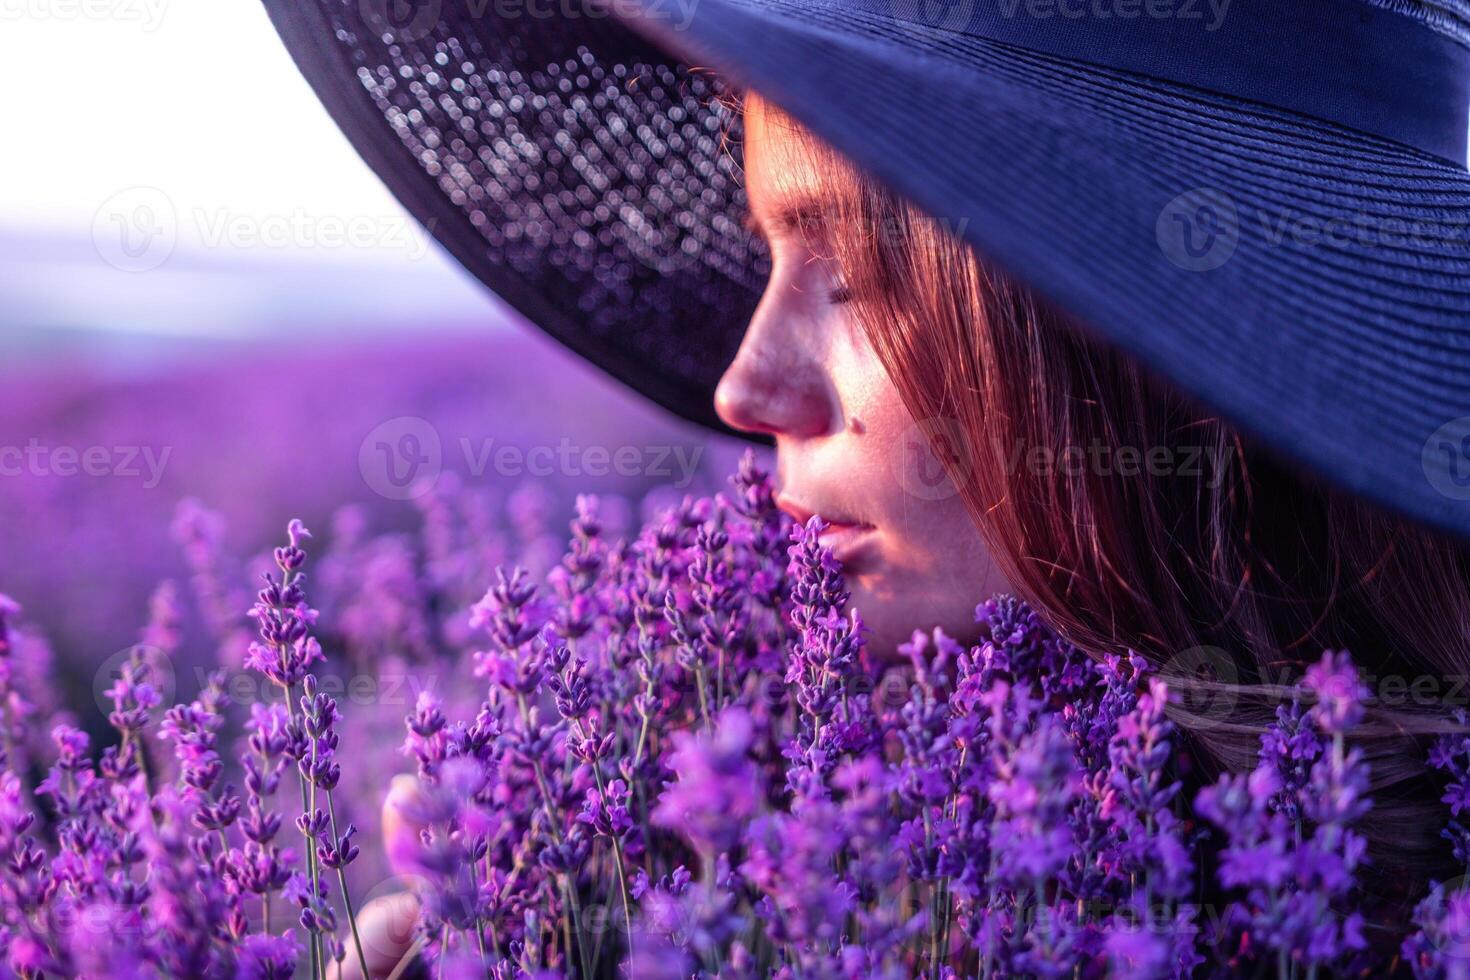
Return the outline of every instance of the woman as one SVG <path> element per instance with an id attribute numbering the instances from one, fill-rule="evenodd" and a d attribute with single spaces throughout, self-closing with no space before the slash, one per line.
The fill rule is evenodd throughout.
<path id="1" fill-rule="evenodd" d="M 1459 544 L 1375 510 L 1273 460 L 1222 420 L 1173 394 L 1121 356 L 1092 341 L 1036 296 L 986 265 L 929 219 L 869 180 L 758 95 L 745 101 L 747 175 L 752 213 L 772 242 L 771 282 L 715 397 L 722 418 L 734 428 L 775 436 L 785 508 L 796 517 L 835 515 L 827 539 L 855 582 L 854 601 L 874 630 L 874 646 L 892 650 L 914 622 L 935 622 L 964 637 L 974 595 L 1018 591 L 1084 651 L 1139 651 L 1165 672 L 1210 679 L 1184 706 L 1202 758 L 1220 768 L 1248 766 L 1280 693 L 1325 649 L 1353 649 L 1367 673 L 1378 678 L 1443 678 L 1434 695 L 1380 692 L 1384 710 L 1373 765 L 1383 791 L 1375 812 L 1383 867 L 1426 873 L 1439 857 L 1437 792 L 1412 785 L 1422 773 L 1423 747 L 1403 734 L 1427 728 L 1469 663 L 1470 567 Z M 902 473 L 915 419 L 940 420 L 956 494 L 927 500 Z M 1123 449 L 1139 447 L 1131 473 Z"/>
<path id="2" fill-rule="evenodd" d="M 621 22 L 565 8 L 539 20 L 420 7 L 395 20 L 381 6 L 270 8 L 303 69 L 368 161 L 462 261 L 537 324 L 666 405 L 705 421 L 708 395 L 728 427 L 775 440 L 783 508 L 799 519 L 821 513 L 878 650 L 893 650 L 917 623 L 966 634 L 976 596 L 1011 589 L 1087 652 L 1139 651 L 1187 694 L 1175 711 L 1205 772 L 1249 766 L 1281 694 L 1324 649 L 1351 649 L 1376 696 L 1362 735 L 1376 785 L 1367 831 L 1387 902 L 1452 872 L 1420 734 L 1442 727 L 1470 663 L 1470 514 L 1462 474 L 1470 458 L 1470 176 L 1464 171 L 1470 102 L 1470 4 L 1311 0 L 1284 10 L 1242 0 L 1196 22 L 1180 4 L 1128 15 L 1123 4 L 918 7 L 894 3 L 751 4 L 713 0 L 677 19 L 657 3 L 617 9 Z M 623 25 L 750 85 L 740 98 L 647 48 Z"/>

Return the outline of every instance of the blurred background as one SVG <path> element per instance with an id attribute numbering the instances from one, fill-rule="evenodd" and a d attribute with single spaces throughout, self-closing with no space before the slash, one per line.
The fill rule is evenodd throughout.
<path id="1" fill-rule="evenodd" d="M 202 535 L 234 563 L 220 574 L 245 587 L 254 556 L 277 542 L 292 516 L 319 530 L 361 521 L 377 530 L 421 534 L 425 508 L 448 493 L 471 499 L 509 536 L 562 535 L 575 491 L 614 495 L 609 521 L 631 526 L 653 487 L 657 498 L 718 488 L 742 447 L 674 421 L 543 339 L 458 270 L 398 206 L 347 145 L 296 71 L 258 3 L 188 4 L 169 0 L 7 0 L 0 4 L 0 76 L 9 95 L 0 216 L 0 588 L 23 605 L 26 620 L 50 637 L 67 701 L 85 703 L 98 665 L 137 640 L 158 582 L 195 576 L 181 545 Z M 183 622 L 186 637 L 200 634 L 197 612 Z"/>

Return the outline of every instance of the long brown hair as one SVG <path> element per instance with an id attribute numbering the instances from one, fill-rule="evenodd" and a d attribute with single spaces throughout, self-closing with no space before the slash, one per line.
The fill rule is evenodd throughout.
<path id="1" fill-rule="evenodd" d="M 1188 400 L 982 258 L 952 234 L 962 216 L 927 216 L 872 180 L 767 102 L 765 124 L 793 126 L 832 196 L 820 240 L 844 278 L 856 315 L 913 417 L 931 433 L 951 477 L 1012 588 L 1065 636 L 1093 655 L 1128 650 L 1143 654 L 1186 694 L 1174 714 L 1209 767 L 1239 770 L 1254 765 L 1261 732 L 1304 666 L 1328 650 L 1349 649 L 1376 697 L 1358 737 L 1372 764 L 1375 804 L 1365 829 L 1378 870 L 1417 878 L 1443 871 L 1448 856 L 1438 835 L 1447 818 L 1424 764 L 1425 734 L 1452 726 L 1446 703 L 1465 702 L 1460 683 L 1470 671 L 1470 553 L 1461 545 L 1338 492 L 1268 452 L 1207 409 Z"/>

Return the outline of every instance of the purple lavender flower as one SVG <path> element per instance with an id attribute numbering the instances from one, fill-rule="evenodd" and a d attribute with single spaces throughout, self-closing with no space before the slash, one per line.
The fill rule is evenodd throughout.
<path id="1" fill-rule="evenodd" d="M 1044 716 L 1032 731 L 1022 734 L 1000 759 L 996 780 L 988 788 L 989 799 L 996 806 L 996 820 L 992 835 L 997 879 L 1019 890 L 1033 889 L 1059 874 L 1073 855 L 1073 839 L 1067 816 L 1073 801 L 1081 790 L 1081 776 L 1071 746 L 1058 724 Z"/>
<path id="2" fill-rule="evenodd" d="M 1470 807 L 1470 734 L 1463 733 L 1467 726 L 1467 716 L 1464 709 L 1456 710 L 1453 720 L 1463 730 L 1440 736 L 1431 748 L 1428 758 L 1430 766 L 1445 774 L 1448 783 L 1440 800 L 1448 806 L 1451 817 L 1441 835 L 1452 844 L 1454 859 L 1470 871 L 1470 831 L 1461 820 L 1462 813 Z"/>
<path id="3" fill-rule="evenodd" d="M 1361 682 L 1349 655 L 1344 651 L 1334 653 L 1329 651 L 1324 653 L 1321 659 L 1307 669 L 1303 684 L 1305 690 L 1315 696 L 1316 702 L 1311 711 L 1312 717 L 1322 732 L 1330 736 L 1341 734 L 1358 724 L 1363 715 L 1363 701 L 1368 695 L 1367 689 Z"/>
<path id="4" fill-rule="evenodd" d="M 1277 747 L 1291 743 L 1302 714 L 1298 705 L 1278 714 L 1278 730 L 1263 737 L 1263 765 L 1248 777 L 1226 777 L 1201 793 L 1196 806 L 1201 814 L 1224 831 L 1227 842 L 1219 869 L 1222 884 L 1245 891 L 1245 901 L 1232 906 L 1226 924 L 1243 935 L 1250 946 L 1275 958 L 1278 972 L 1329 967 L 1366 948 L 1362 915 L 1350 907 L 1366 843 L 1352 828 L 1367 810 L 1368 771 L 1359 749 L 1345 748 L 1345 735 L 1361 716 L 1360 698 L 1365 693 L 1347 656 L 1327 654 L 1307 674 L 1304 686 L 1317 700 L 1309 716 L 1331 745 L 1311 764 L 1300 805 L 1281 805 L 1286 787 L 1282 773 L 1273 762 L 1286 758 Z"/>
<path id="5" fill-rule="evenodd" d="M 216 977 L 326 976 L 361 953 L 348 886 L 373 880 L 378 746 L 399 738 L 415 775 L 396 778 L 387 864 L 414 879 L 419 917 L 412 950 L 435 975 L 503 978 L 598 975 L 888 977 L 1300 974 L 1370 970 L 1359 825 L 1368 807 L 1367 763 L 1351 741 L 1364 714 L 1362 685 L 1345 654 L 1326 654 L 1263 736 L 1256 771 L 1225 777 L 1193 801 L 1218 846 L 1219 883 L 1229 901 L 1218 927 L 1206 928 L 1193 899 L 1200 860 L 1165 683 L 1134 653 L 1087 655 L 1059 637 L 1024 601 L 999 595 L 976 606 L 977 643 L 967 648 L 940 631 L 918 632 L 899 649 L 909 663 L 882 677 L 817 520 L 789 530 L 765 475 L 748 454 L 723 497 L 671 500 L 640 533 L 616 541 L 618 502 L 579 498 L 562 560 L 507 551 L 493 517 L 466 487 L 443 485 L 424 505 L 423 538 L 372 537 L 360 513 L 341 516 L 315 611 L 306 603 L 306 528 L 292 521 L 251 613 L 258 632 L 247 660 L 276 694 L 251 707 L 238 743 L 218 674 L 185 704 L 161 705 L 149 653 L 128 658 L 110 691 L 113 737 L 95 754 L 81 724 L 57 718 L 25 657 L 13 602 L 0 607 L 0 974 Z M 1465 976 L 1465 893 L 1441 885 L 1420 906 L 1402 956 L 1418 976 Z M 449 684 L 415 691 L 392 713 L 335 688 L 345 654 L 376 670 L 411 661 Z M 218 526 L 196 513 L 184 522 L 198 600 L 223 597 Z M 1452 819 L 1470 802 L 1470 739 L 1453 734 L 1434 747 Z M 183 661 L 176 596 L 163 587 L 151 605 L 144 642 Z M 545 494 L 520 533 L 545 551 Z M 519 559 L 538 573 L 505 572 L 485 587 L 500 557 Z M 1448 834 L 1466 864 L 1470 836 L 1455 819 Z M 27 731 L 51 729 L 53 742 L 38 753 Z"/>
<path id="6" fill-rule="evenodd" d="M 23 654 L 27 646 L 27 638 L 19 633 L 18 622 L 22 609 L 20 604 L 0 592 L 0 767 L 10 767 L 16 771 L 24 771 L 36 753 L 28 751 L 32 720 L 41 713 L 29 674 L 44 674 L 46 665 L 42 663 L 26 663 Z M 38 653 L 44 656 L 44 648 L 37 650 L 33 648 L 33 655 Z"/>
<path id="7" fill-rule="evenodd" d="M 300 908 L 300 922 L 310 935 L 313 970 L 318 976 L 326 971 L 326 959 L 342 960 L 342 945 L 334 935 L 338 920 L 330 903 L 323 868 L 336 871 L 359 968 L 367 975 L 367 966 L 344 871 L 357 854 L 351 845 L 352 829 L 343 834 L 339 829 L 333 792 L 342 774 L 335 756 L 338 743 L 336 701 L 319 690 L 313 667 L 325 659 L 319 643 L 310 631 L 318 616 L 307 604 L 303 584 L 307 556 L 302 543 L 312 535 L 300 521 L 292 519 L 287 526 L 288 543 L 272 552 L 279 578 L 268 573 L 250 615 L 257 623 L 259 639 L 250 645 L 246 665 L 261 672 L 283 690 L 288 722 L 279 736 L 281 756 L 296 761 L 303 807 L 295 822 L 304 839 L 305 874 L 287 881 L 286 893 Z M 276 855 L 265 845 L 272 833 L 236 863 L 249 872 L 249 884 L 268 896 L 276 877 Z M 257 730 L 257 779 L 264 784 L 267 753 L 260 751 L 277 737 Z M 251 812 L 260 831 L 273 829 L 258 802 Z M 257 715 L 257 721 L 271 721 L 267 716 Z"/>
<path id="8" fill-rule="evenodd" d="M 1470 892 L 1463 889 L 1448 893 L 1443 885 L 1436 883 L 1415 909 L 1413 920 L 1419 930 L 1405 940 L 1402 947 L 1402 954 L 1417 980 L 1464 980 L 1470 976 Z"/>
<path id="9" fill-rule="evenodd" d="M 792 579 L 792 622 L 796 631 L 785 678 L 800 711 L 795 735 L 785 754 L 795 763 L 788 771 L 788 785 L 800 801 L 826 798 L 825 779 L 845 754 L 864 751 L 875 735 L 868 725 L 870 681 L 862 661 L 864 625 L 858 612 L 845 612 L 848 599 L 839 565 L 819 538 L 827 524 L 815 515 L 803 526 L 793 526 L 789 568 Z"/>
<path id="10" fill-rule="evenodd" d="M 1276 723 L 1263 732 L 1258 758 L 1261 766 L 1273 769 L 1280 778 L 1281 788 L 1271 802 L 1273 808 L 1282 811 L 1293 824 L 1303 819 L 1304 800 L 1310 783 L 1312 768 L 1324 751 L 1322 740 L 1308 713 L 1299 700 L 1277 706 Z"/>
<path id="11" fill-rule="evenodd" d="M 676 831 L 708 859 L 734 845 L 762 797 L 755 769 L 748 757 L 753 731 L 750 715 L 742 708 L 730 708 L 716 719 L 711 734 L 674 733 L 668 765 L 678 778 L 664 791 L 652 813 L 653 824 Z"/>
<path id="12" fill-rule="evenodd" d="M 1114 852 L 1122 870 L 1143 884 L 1143 905 L 1148 908 L 1155 897 L 1178 900 L 1190 891 L 1193 863 L 1179 821 L 1171 807 L 1183 785 L 1168 772 L 1172 759 L 1174 725 L 1164 717 L 1169 694 L 1163 680 L 1150 676 L 1147 691 L 1138 698 L 1135 710 L 1119 718 L 1117 732 L 1110 742 L 1110 793 L 1103 799 L 1102 814 L 1117 823 Z"/>
<path id="13" fill-rule="evenodd" d="M 199 859 L 191 846 L 191 816 L 188 805 L 166 786 L 153 798 L 150 814 L 139 816 L 137 822 L 152 872 L 147 902 L 147 916 L 163 940 L 155 948 L 163 973 L 172 976 L 211 976 L 224 971 L 224 952 L 218 940 L 228 938 L 232 907 L 237 899 L 211 862 Z"/>
<path id="14" fill-rule="evenodd" d="M 244 937 L 238 949 L 235 980 L 288 980 L 294 975 L 300 952 L 299 945 L 294 935 L 287 933 L 280 935 L 257 933 Z"/>
<path id="15" fill-rule="evenodd" d="M 182 613 L 178 587 L 173 581 L 165 580 L 158 585 L 150 597 L 148 621 L 140 635 L 140 642 L 165 658 L 176 654 L 181 642 L 181 623 Z"/>
<path id="16" fill-rule="evenodd" d="M 833 865 L 844 844 L 833 806 L 822 802 L 801 815 L 771 814 L 754 819 L 746 835 L 747 859 L 740 865 L 740 874 L 764 896 L 756 907 L 765 913 L 773 938 L 794 948 L 788 955 L 799 965 L 811 967 L 829 961 L 837 953 L 847 916 L 857 908 L 857 890 L 833 873 Z"/>
<path id="17" fill-rule="evenodd" d="M 192 820 L 201 829 L 221 835 L 234 824 L 240 813 L 242 805 L 232 786 L 220 784 L 225 764 L 218 751 L 218 735 L 225 722 L 222 710 L 224 701 L 222 673 L 210 677 L 204 689 L 195 701 L 169 709 L 159 729 L 162 738 L 172 741 L 179 768 L 178 781 L 181 801 L 193 810 Z"/>
<path id="18" fill-rule="evenodd" d="M 540 659 L 530 647 L 545 625 L 536 608 L 537 589 L 527 579 L 525 571 L 517 567 L 508 578 L 503 570 L 497 569 L 497 582 L 471 610 L 471 626 L 488 631 L 493 643 L 492 650 L 476 653 L 477 673 L 510 690 L 528 694 L 537 688 L 543 677 Z"/>

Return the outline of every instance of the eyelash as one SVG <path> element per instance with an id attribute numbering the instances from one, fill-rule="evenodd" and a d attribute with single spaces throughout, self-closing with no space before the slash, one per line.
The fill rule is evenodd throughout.
<path id="1" fill-rule="evenodd" d="M 845 283 L 840 283 L 827 291 L 827 301 L 833 305 L 843 305 L 851 302 L 856 298 L 852 288 Z M 752 223 L 747 222 L 748 226 L 758 233 L 759 228 Z"/>

